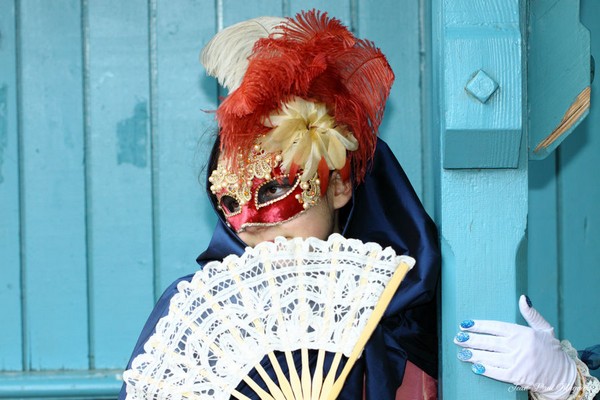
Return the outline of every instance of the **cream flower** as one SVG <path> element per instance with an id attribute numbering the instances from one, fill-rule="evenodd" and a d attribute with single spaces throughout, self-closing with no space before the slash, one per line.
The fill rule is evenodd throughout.
<path id="1" fill-rule="evenodd" d="M 264 121 L 264 126 L 274 128 L 261 139 L 260 146 L 265 150 L 272 153 L 281 152 L 282 158 L 282 168 L 289 173 L 292 162 L 296 164 L 303 169 L 301 180 L 306 181 L 315 175 L 321 158 L 325 159 L 330 170 L 342 169 L 346 162 L 346 151 L 355 151 L 358 147 L 358 141 L 345 126 L 337 124 L 334 118 L 328 114 L 325 104 L 312 102 L 296 97 L 283 106 L 281 111 L 271 114 L 269 118 Z"/>

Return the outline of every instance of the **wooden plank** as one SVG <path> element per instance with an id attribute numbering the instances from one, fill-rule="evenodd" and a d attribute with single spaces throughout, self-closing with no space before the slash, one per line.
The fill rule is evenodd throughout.
<path id="1" fill-rule="evenodd" d="M 76 371 L 28 372 L 0 374 L 0 399 L 55 399 L 76 398 L 80 400 L 87 399 L 91 400 L 98 399 L 116 398 L 122 383 L 121 370 L 82 370 Z"/>
<path id="2" fill-rule="evenodd" d="M 195 271 L 198 267 L 194 259 L 209 243 L 214 227 L 216 218 L 204 190 L 204 182 L 208 157 L 217 130 L 214 114 L 205 112 L 217 108 L 217 85 L 215 79 L 207 76 L 198 60 L 200 50 L 212 37 L 216 29 L 216 18 L 212 1 L 199 1 L 187 0 L 177 3 L 177 8 L 167 0 L 159 0 L 156 12 L 156 46 L 153 50 L 153 55 L 156 59 L 155 69 L 156 89 L 153 93 L 153 103 L 157 109 L 153 141 L 155 152 L 154 170 L 156 211 L 155 228 L 157 255 L 156 261 L 159 273 L 156 279 L 157 288 L 156 293 L 160 293 L 175 279 Z"/>
<path id="3" fill-rule="evenodd" d="M 126 1 L 108 0 L 99 2 L 91 1 L 87 3 L 86 16 L 87 82 L 86 86 L 88 145 L 87 151 L 89 196 L 88 219 L 90 238 L 90 325 L 91 363 L 94 368 L 119 368 L 124 366 L 142 326 L 154 304 L 153 281 L 154 270 L 153 245 L 152 162 L 150 128 L 150 100 L 148 2 L 144 0 Z"/>
<path id="4" fill-rule="evenodd" d="M 4 317 L 7 322 L 3 327 L 3 333 L 0 337 L 0 370 L 18 370 L 22 368 L 21 294 L 20 271 L 21 264 L 20 249 L 19 204 L 19 159 L 17 109 L 17 84 L 15 6 L 14 0 L 0 0 L 0 206 L 0 254 L 2 254 L 2 263 L 0 275 L 0 302 L 3 306 Z"/>
<path id="5" fill-rule="evenodd" d="M 600 139 L 598 135 L 600 128 L 600 83 L 598 71 L 592 86 L 592 107 L 587 118 L 559 148 L 560 166 L 559 184 L 560 188 L 560 212 L 561 284 L 562 296 L 561 309 L 562 317 L 560 335 L 572 341 L 575 347 L 580 349 L 600 343 L 600 320 L 597 313 L 600 308 L 600 299 L 598 295 L 600 284 L 599 262 L 600 256 L 600 186 L 598 178 L 598 154 L 600 150 Z M 582 1 L 581 21 L 590 29 L 592 36 L 592 54 L 596 55 L 600 54 L 600 22 L 597 17 L 600 13 L 600 3 L 596 1 Z"/>
<path id="6" fill-rule="evenodd" d="M 340 19 L 344 24 L 352 29 L 355 29 L 350 0 L 336 1 L 335 2 L 324 0 L 295 0 L 297 1 L 289 0 L 289 10 L 290 16 L 293 16 L 297 13 L 304 10 L 310 10 L 314 8 L 321 11 L 326 12 L 331 16 Z"/>
<path id="7" fill-rule="evenodd" d="M 293 16 L 297 13 L 303 10 L 310 10 L 314 8 L 326 12 L 342 21 L 345 25 L 352 26 L 350 0 L 338 2 L 334 2 L 323 0 L 305 0 L 301 1 L 279 0 L 268 0 L 257 2 L 244 2 L 237 0 L 219 0 L 220 7 L 217 17 L 219 22 L 220 28 L 229 26 L 240 21 L 261 16 Z"/>
<path id="8" fill-rule="evenodd" d="M 75 369 L 88 367 L 86 260 L 85 199 L 85 180 L 83 163 L 82 54 L 80 15 L 80 2 L 73 0 L 57 0 L 49 8 L 44 0 L 20 1 L 19 27 L 21 60 L 21 100 L 23 187 L 23 247 L 26 258 L 23 264 L 24 286 L 26 301 L 26 369 Z"/>
<path id="9" fill-rule="evenodd" d="M 281 16 L 285 15 L 287 11 L 286 4 L 286 0 L 264 0 L 259 2 L 255 2 L 236 0 L 218 0 L 216 3 L 217 6 L 216 11 L 217 31 L 230 26 L 241 21 L 262 16 Z M 223 97 L 227 96 L 229 90 L 218 86 L 218 96 Z"/>
<path id="10" fill-rule="evenodd" d="M 558 330 L 559 324 L 559 288 L 558 211 L 558 184 L 556 174 L 556 159 L 553 155 L 543 160 L 529 162 L 529 196 L 527 236 L 528 242 L 527 294 L 534 303 L 537 310 Z"/>
<path id="11" fill-rule="evenodd" d="M 442 194 L 440 215 L 437 219 L 442 225 L 441 234 L 443 261 L 442 278 L 441 379 L 444 398 L 463 399 L 502 398 L 527 398 L 521 394 L 508 392 L 508 385 L 484 377 L 476 376 L 471 370 L 471 364 L 460 362 L 456 356 L 458 348 L 453 342 L 460 322 L 466 319 L 494 319 L 510 322 L 518 322 L 517 295 L 523 291 L 520 284 L 523 280 L 518 274 L 517 262 L 522 265 L 527 261 L 522 259 L 527 212 L 527 182 L 526 167 L 514 170 L 483 170 L 476 172 L 445 170 L 442 174 L 440 188 Z"/>
<path id="12" fill-rule="evenodd" d="M 234 0 L 219 0 L 220 7 L 217 10 L 217 14 L 218 30 L 232 25 L 238 22 L 249 19 L 261 16 L 280 16 L 284 15 L 284 0 L 263 0 L 258 2 Z"/>
<path id="13" fill-rule="evenodd" d="M 437 202 L 436 184 L 440 150 L 440 142 L 437 134 L 440 108 L 437 103 L 439 96 L 433 95 L 435 87 L 439 87 L 440 75 L 437 71 L 439 65 L 435 65 L 433 60 L 438 58 L 433 52 L 434 44 L 434 34 L 438 34 L 433 25 L 439 24 L 440 15 L 434 17 L 431 2 L 420 0 L 420 25 L 421 37 L 420 41 L 421 67 L 421 82 L 420 87 L 421 91 L 422 117 L 423 122 L 421 126 L 423 139 L 421 153 L 423 169 L 422 174 L 422 187 L 421 200 L 429 215 L 435 218 Z"/>
<path id="14" fill-rule="evenodd" d="M 508 385 L 471 373 L 471 364 L 459 362 L 456 357 L 459 348 L 452 341 L 463 319 L 495 319 L 511 322 L 517 321 L 517 295 L 521 291 L 519 269 L 525 262 L 527 203 L 527 173 L 526 150 L 522 139 L 518 157 L 520 162 L 515 169 L 452 170 L 439 165 L 436 179 L 437 199 L 436 221 L 440 224 L 443 260 L 442 279 L 441 373 L 442 389 L 440 397 L 452 399 L 510 398 L 525 398 L 526 394 L 508 390 Z M 441 143 L 439 155 L 445 151 L 444 141 L 449 130 L 468 130 L 475 129 L 510 130 L 522 137 L 523 64 L 520 55 L 522 40 L 520 33 L 521 21 L 525 14 L 525 2 L 497 0 L 482 2 L 435 0 L 431 12 L 433 19 L 432 34 L 433 72 L 441 74 L 434 81 L 431 101 L 440 107 L 434 112 L 437 140 Z M 469 104 L 465 94 L 464 86 L 472 72 L 482 68 L 482 61 L 493 65 L 502 90 L 512 95 L 496 93 L 495 104 L 487 109 L 482 105 Z M 483 60 L 482 54 L 488 55 L 489 59 Z"/>
<path id="15" fill-rule="evenodd" d="M 421 95 L 420 15 L 419 3 L 411 0 L 396 1 L 390 0 L 374 2 L 363 0 L 358 2 L 358 36 L 373 41 L 385 54 L 396 76 L 386 108 L 386 113 L 380 128 L 380 135 L 390 146 L 401 163 L 417 193 L 423 199 L 423 153 Z"/>

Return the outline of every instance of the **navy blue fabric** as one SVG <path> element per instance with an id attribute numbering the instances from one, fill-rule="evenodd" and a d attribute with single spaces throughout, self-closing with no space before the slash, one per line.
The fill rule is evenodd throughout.
<path id="1" fill-rule="evenodd" d="M 436 296 L 440 267 L 440 255 L 436 227 L 424 210 L 405 174 L 387 144 L 379 139 L 374 159 L 363 183 L 355 187 L 352 200 L 340 213 L 343 236 L 378 243 L 384 247 L 391 246 L 397 253 L 410 255 L 417 260 L 416 266 L 408 273 L 366 346 L 362 357 L 358 360 L 346 382 L 339 399 L 346 400 L 361 400 L 364 392 L 367 400 L 394 399 L 396 390 L 402 381 L 407 359 L 437 380 L 437 317 Z M 208 248 L 196 259 L 200 267 L 213 260 L 220 260 L 230 254 L 242 254 L 245 245 L 220 217 Z M 143 329 L 134 350 L 130 361 L 143 351 L 143 345 L 152 334 L 159 319 L 167 313 L 170 298 L 176 293 L 176 286 L 180 280 L 191 280 L 190 274 L 173 283 L 161 297 Z M 214 149 L 210 162 L 213 166 L 216 153 Z M 248 393 L 242 383 L 238 390 Z M 119 399 L 124 398 L 125 392 L 123 386 Z M 263 365 L 269 370 L 266 358 Z"/>
<path id="2" fill-rule="evenodd" d="M 595 370 L 600 368 L 600 343 L 599 345 L 595 345 L 587 348 L 579 352 L 579 358 L 587 365 L 590 370 Z"/>

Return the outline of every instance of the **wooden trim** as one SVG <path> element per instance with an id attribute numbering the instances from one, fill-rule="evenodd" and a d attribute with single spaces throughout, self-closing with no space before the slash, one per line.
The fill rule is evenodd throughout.
<path id="1" fill-rule="evenodd" d="M 46 398 L 59 399 L 93 399 L 116 398 L 122 385 L 122 370 L 88 370 L 83 371 L 50 371 L 28 372 L 0 372 L 0 399 L 42 399 Z"/>

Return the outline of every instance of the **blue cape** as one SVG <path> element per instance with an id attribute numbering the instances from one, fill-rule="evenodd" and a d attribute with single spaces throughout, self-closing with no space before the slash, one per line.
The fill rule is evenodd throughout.
<path id="1" fill-rule="evenodd" d="M 362 400 L 364 391 L 367 400 L 394 399 L 396 390 L 402 382 L 407 359 L 437 380 L 438 357 L 436 292 L 440 270 L 440 254 L 436 227 L 425 211 L 397 160 L 387 145 L 382 140 L 378 140 L 375 155 L 364 181 L 359 185 L 355 186 L 352 199 L 347 206 L 340 211 L 340 220 L 344 237 L 379 243 L 383 247 L 391 246 L 397 253 L 410 255 L 417 260 L 415 267 L 408 273 L 387 309 L 381 321 L 366 346 L 362 356 L 355 364 L 338 399 L 349 400 Z M 208 248 L 196 260 L 201 267 L 210 261 L 221 260 L 231 254 L 242 255 L 245 245 L 226 224 L 213 201 L 213 206 L 220 217 Z M 191 280 L 192 274 L 179 279 L 169 286 L 158 301 L 141 333 L 128 365 L 138 354 L 142 353 L 144 344 L 153 333 L 160 318 L 167 314 L 170 300 L 177 291 L 177 284 L 183 280 Z M 249 396 L 248 389 L 243 382 L 237 389 Z M 214 165 L 216 160 L 214 149 L 209 165 Z M 118 399 L 125 399 L 124 385 Z M 263 365 L 268 372 L 272 372 L 264 359 Z M 207 182 L 207 194 L 212 197 Z"/>

